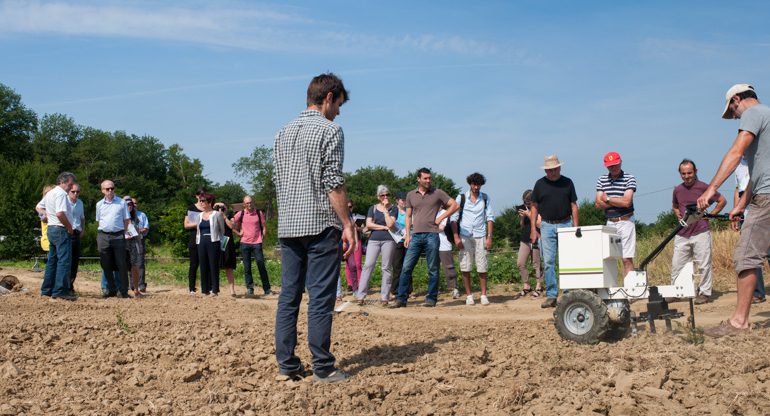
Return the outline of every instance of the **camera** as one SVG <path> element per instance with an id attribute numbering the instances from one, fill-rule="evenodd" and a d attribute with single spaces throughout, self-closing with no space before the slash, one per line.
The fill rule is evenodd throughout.
<path id="1" fill-rule="evenodd" d="M 516 205 L 516 207 L 515 207 L 517 211 L 523 210 L 527 210 L 526 205 L 522 204 L 523 205 Z"/>

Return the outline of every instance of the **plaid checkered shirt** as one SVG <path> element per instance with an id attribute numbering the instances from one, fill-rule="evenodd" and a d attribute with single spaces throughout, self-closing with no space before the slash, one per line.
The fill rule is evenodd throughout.
<path id="1" fill-rule="evenodd" d="M 339 125 L 328 120 L 318 110 L 306 110 L 277 133 L 274 144 L 274 180 L 277 192 L 278 208 L 278 238 L 293 238 L 320 234 L 325 229 L 332 226 L 341 229 L 342 225 L 331 205 L 328 195 L 332 190 L 344 184 L 342 169 L 344 154 L 344 137 L 342 129 Z"/>

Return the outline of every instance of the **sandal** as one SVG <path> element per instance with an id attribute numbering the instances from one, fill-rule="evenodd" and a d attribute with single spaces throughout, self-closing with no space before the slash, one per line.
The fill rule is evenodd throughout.
<path id="1" fill-rule="evenodd" d="M 532 291 L 530 296 L 533 298 L 539 298 L 541 295 L 542 289 L 536 289 Z"/>
<path id="2" fill-rule="evenodd" d="M 532 289 L 530 288 L 525 288 L 521 290 L 518 295 L 520 297 L 524 297 L 531 292 L 532 292 Z"/>

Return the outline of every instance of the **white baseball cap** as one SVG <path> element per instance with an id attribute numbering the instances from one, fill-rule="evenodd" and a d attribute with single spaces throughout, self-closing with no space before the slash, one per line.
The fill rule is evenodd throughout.
<path id="1" fill-rule="evenodd" d="M 727 91 L 726 96 L 726 103 L 725 108 L 723 112 L 722 119 L 730 119 L 734 118 L 733 113 L 729 108 L 732 98 L 736 95 L 749 90 L 754 91 L 754 87 L 749 84 L 735 84 Z"/>

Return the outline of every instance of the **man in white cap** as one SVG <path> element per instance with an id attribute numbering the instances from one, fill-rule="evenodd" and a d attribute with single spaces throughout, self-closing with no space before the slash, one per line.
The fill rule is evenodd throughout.
<path id="1" fill-rule="evenodd" d="M 557 232 L 559 228 L 579 226 L 577 199 L 575 188 L 571 179 L 561 175 L 561 163 L 556 155 L 545 156 L 544 168 L 546 176 L 537 180 L 532 193 L 532 205 L 530 211 L 530 223 L 532 224 L 530 236 L 533 243 L 539 240 L 545 267 L 546 299 L 541 305 L 542 308 L 556 307 L 558 294 L 558 286 L 555 267 L 558 245 L 558 236 Z M 541 218 L 539 233 L 536 226 L 539 214 Z"/>
<path id="2" fill-rule="evenodd" d="M 633 195 L 636 191 L 636 180 L 633 175 L 622 170 L 622 161 L 620 156 L 617 152 L 611 151 L 604 156 L 604 165 L 609 172 L 601 176 L 597 179 L 595 206 L 600 209 L 604 210 L 607 221 L 607 225 L 615 227 L 618 235 L 621 239 L 623 254 L 624 273 L 627 274 L 634 269 L 633 262 L 635 254 L 635 245 L 636 235 L 634 217 Z"/>
<path id="3" fill-rule="evenodd" d="M 751 212 L 740 229 L 740 237 L 734 253 L 734 262 L 737 275 L 737 304 L 732 316 L 718 326 L 706 329 L 705 334 L 713 337 L 730 336 L 745 332 L 749 327 L 749 316 L 753 293 L 756 282 L 756 269 L 762 267 L 770 247 L 770 148 L 770 108 L 760 103 L 753 87 L 748 84 L 736 84 L 726 92 L 726 104 L 722 119 L 741 119 L 737 137 L 723 158 L 718 170 L 704 193 L 697 201 L 699 209 L 705 209 L 709 204 L 709 199 L 732 173 L 738 165 L 742 156 L 746 158 L 749 168 L 750 181 L 743 195 L 729 214 L 734 229 L 739 230 L 739 218 L 748 204 Z"/>

